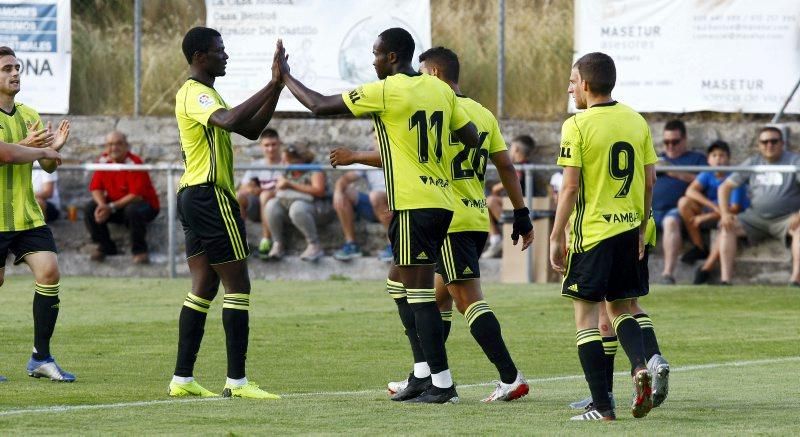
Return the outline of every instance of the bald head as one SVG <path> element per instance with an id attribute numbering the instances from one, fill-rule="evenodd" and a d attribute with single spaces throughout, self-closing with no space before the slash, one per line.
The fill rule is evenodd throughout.
<path id="1" fill-rule="evenodd" d="M 129 146 L 126 135 L 118 131 L 113 131 L 106 135 L 105 142 L 106 152 L 113 161 L 119 163 L 124 162 L 129 150 Z"/>

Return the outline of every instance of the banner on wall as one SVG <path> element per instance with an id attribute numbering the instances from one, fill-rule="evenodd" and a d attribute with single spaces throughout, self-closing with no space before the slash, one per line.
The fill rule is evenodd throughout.
<path id="1" fill-rule="evenodd" d="M 21 90 L 16 99 L 41 113 L 66 114 L 69 110 L 69 95 L 71 75 L 71 9 L 69 0 L 34 0 L 18 1 L 0 0 L 0 46 L 8 46 L 14 50 L 21 65 L 21 75 L 20 80 Z"/>
<path id="2" fill-rule="evenodd" d="M 430 10 L 429 0 L 354 0 L 250 1 L 206 0 L 207 14 L 207 26 L 217 30 L 221 33 L 229 58 L 225 76 L 216 79 L 215 87 L 230 106 L 236 106 L 269 82 L 276 40 L 281 37 L 285 45 L 293 75 L 309 87 L 326 95 L 344 92 L 360 84 L 377 80 L 373 66 L 372 45 L 380 32 L 390 27 L 403 27 L 411 33 L 416 43 L 415 59 L 423 51 L 431 47 Z M 287 90 L 282 93 L 277 107 L 277 111 L 307 111 Z"/>
<path id="3" fill-rule="evenodd" d="M 616 61 L 617 82 L 613 97 L 643 112 L 679 112 L 702 111 L 761 113 L 776 113 L 800 77 L 800 0 L 575 0 L 575 60 L 587 53 L 598 51 L 609 54 Z M 800 96 L 796 96 L 786 110 L 790 113 L 800 113 Z"/>

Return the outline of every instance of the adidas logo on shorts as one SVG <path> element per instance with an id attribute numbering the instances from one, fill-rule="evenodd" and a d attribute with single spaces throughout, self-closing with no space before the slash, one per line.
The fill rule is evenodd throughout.
<path id="1" fill-rule="evenodd" d="M 473 274 L 473 272 L 469 266 L 465 268 L 462 274 L 466 275 L 471 274 Z"/>
<path id="2" fill-rule="evenodd" d="M 574 284 L 570 286 L 569 285 L 568 290 L 575 292 L 578 292 L 578 285 L 576 284 Z"/>
<path id="3" fill-rule="evenodd" d="M 428 258 L 427 254 L 423 251 L 418 254 L 416 258 L 418 260 L 428 260 Z"/>

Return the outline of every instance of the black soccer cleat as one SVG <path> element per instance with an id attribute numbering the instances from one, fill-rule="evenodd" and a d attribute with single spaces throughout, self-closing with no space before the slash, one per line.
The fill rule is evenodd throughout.
<path id="1" fill-rule="evenodd" d="M 408 382 L 405 388 L 399 391 L 392 396 L 391 395 L 391 400 L 401 402 L 418 397 L 430 387 L 432 387 L 431 377 L 429 376 L 425 378 L 416 378 L 413 373 L 409 375 Z"/>
<path id="2" fill-rule="evenodd" d="M 441 388 L 431 385 L 430 387 L 417 397 L 404 401 L 407 403 L 428 403 L 435 404 L 454 403 L 458 403 L 459 398 L 454 385 L 448 388 Z"/>

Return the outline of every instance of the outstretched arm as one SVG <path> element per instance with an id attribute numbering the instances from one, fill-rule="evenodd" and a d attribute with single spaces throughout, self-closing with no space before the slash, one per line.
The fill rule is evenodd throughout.
<path id="1" fill-rule="evenodd" d="M 291 75 L 287 56 L 281 40 L 279 38 L 278 43 L 278 55 L 276 61 L 280 70 L 283 81 L 300 103 L 311 111 L 314 115 L 324 115 L 351 114 L 340 94 L 325 96 L 308 88 L 298 80 Z"/>
<path id="2" fill-rule="evenodd" d="M 383 166 L 379 152 L 375 151 L 355 151 L 345 148 L 336 148 L 331 151 L 330 156 L 330 160 L 331 164 L 334 168 L 341 165 L 361 164 L 379 168 Z"/>

